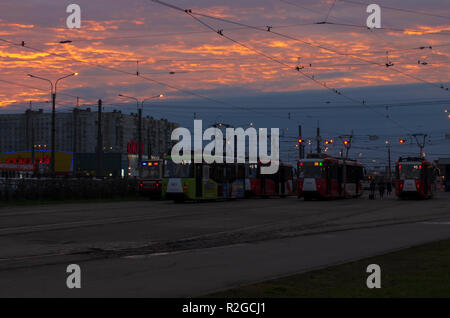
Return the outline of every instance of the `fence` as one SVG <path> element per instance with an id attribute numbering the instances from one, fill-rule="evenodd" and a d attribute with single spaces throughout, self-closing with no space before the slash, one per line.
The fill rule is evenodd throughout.
<path id="1" fill-rule="evenodd" d="M 138 191 L 138 182 L 134 179 L 107 179 L 103 180 L 87 179 L 0 179 L 0 200 L 59 200 L 82 199 L 102 199 L 126 197 L 137 195 Z"/>

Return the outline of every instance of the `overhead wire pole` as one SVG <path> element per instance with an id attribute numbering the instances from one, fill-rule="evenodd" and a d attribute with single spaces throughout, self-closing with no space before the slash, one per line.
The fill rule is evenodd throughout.
<path id="1" fill-rule="evenodd" d="M 414 133 L 416 134 L 412 134 L 412 135 L 415 139 L 418 146 L 420 150 L 420 156 L 421 158 L 424 157 L 423 152 L 423 148 L 424 148 L 426 144 L 426 140 L 427 134 L 419 133 Z M 422 141 L 419 140 L 420 137 L 423 137 Z"/>
<path id="2" fill-rule="evenodd" d="M 304 159 L 304 142 L 302 136 L 302 126 L 300 125 L 298 125 L 298 139 L 299 155 L 299 159 Z"/>
<path id="3" fill-rule="evenodd" d="M 56 150 L 55 152 L 56 142 L 56 101 L 57 85 L 59 81 L 69 77 L 78 75 L 78 73 L 71 73 L 71 74 L 61 77 L 56 80 L 54 84 L 51 80 L 41 77 L 30 74 L 28 74 L 29 77 L 38 79 L 43 80 L 49 82 L 51 87 L 52 105 L 52 109 L 51 132 L 51 156 L 50 165 L 51 177 L 54 178 L 56 177 L 55 166 L 55 160 L 56 160 L 55 156 Z"/>
<path id="4" fill-rule="evenodd" d="M 345 160 L 347 160 L 348 159 L 349 151 L 351 148 L 352 145 L 353 131 L 351 135 L 347 135 L 339 136 L 343 144 L 346 149 Z M 341 155 L 342 157 L 342 153 L 341 151 Z"/>
<path id="5" fill-rule="evenodd" d="M 103 176 L 103 146 L 102 125 L 102 101 L 100 98 L 98 101 L 98 120 L 97 128 L 98 126 L 97 139 L 97 170 L 96 174 L 97 178 L 102 178 Z"/>
<path id="6" fill-rule="evenodd" d="M 391 182 L 392 175 L 391 168 L 392 168 L 391 165 L 391 145 L 389 141 L 387 140 L 385 141 L 388 153 L 388 169 L 389 181 Z"/>
<path id="7" fill-rule="evenodd" d="M 120 97 L 131 99 L 136 101 L 138 112 L 138 174 L 140 179 L 142 176 L 142 157 L 143 153 L 142 148 L 143 148 L 142 133 L 142 114 L 144 103 L 149 100 L 157 98 L 161 98 L 165 96 L 162 94 L 156 95 L 152 97 L 145 99 L 144 99 L 140 102 L 138 98 L 121 94 L 117 95 Z"/>
<path id="8" fill-rule="evenodd" d="M 316 131 L 316 150 L 318 154 L 321 153 L 321 141 L 320 130 L 319 123 Z"/>
<path id="9" fill-rule="evenodd" d="M 30 135 L 31 143 L 31 159 L 33 166 L 33 177 L 34 177 L 36 172 L 35 169 L 35 149 L 34 123 L 34 117 L 32 105 L 32 101 L 30 100 L 29 104 L 30 106 L 29 111 L 30 109 L 29 116 L 29 125 L 27 125 L 27 129 L 30 125 L 31 127 L 30 126 L 31 133 L 30 131 L 31 137 Z"/>
<path id="10" fill-rule="evenodd" d="M 152 147 L 150 130 L 151 129 L 147 128 L 147 147 L 148 159 L 151 160 L 152 152 Z M 158 98 L 163 98 L 164 96 L 164 94 L 160 94 L 149 98 L 142 100 L 141 104 L 141 108 L 143 111 L 144 103 L 147 101 Z M 141 114 L 141 122 L 142 120 L 142 112 Z"/>

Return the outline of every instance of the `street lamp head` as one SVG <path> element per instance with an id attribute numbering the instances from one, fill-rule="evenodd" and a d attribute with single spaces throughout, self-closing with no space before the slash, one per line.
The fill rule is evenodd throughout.
<path id="1" fill-rule="evenodd" d="M 164 96 L 164 94 L 160 94 L 159 97 L 159 98 L 163 98 Z"/>
<path id="2" fill-rule="evenodd" d="M 35 77 L 31 74 L 27 74 L 27 76 L 31 77 Z"/>
<path id="3" fill-rule="evenodd" d="M 72 75 L 77 76 L 80 74 L 77 72 L 76 72 Z"/>

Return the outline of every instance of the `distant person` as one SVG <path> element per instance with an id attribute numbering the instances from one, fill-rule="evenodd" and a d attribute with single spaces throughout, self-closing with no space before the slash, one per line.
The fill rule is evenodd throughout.
<path id="1" fill-rule="evenodd" d="M 392 184 L 393 183 L 389 182 L 388 181 L 386 190 L 387 192 L 387 196 L 390 196 L 392 192 Z"/>
<path id="2" fill-rule="evenodd" d="M 382 200 L 384 196 L 385 190 L 385 183 L 382 181 L 380 181 L 379 185 L 378 183 L 378 187 L 380 198 L 380 200 Z"/>
<path id="3" fill-rule="evenodd" d="M 375 198 L 375 194 L 376 184 L 374 179 L 372 178 L 370 182 L 369 188 L 370 190 L 369 199 L 373 200 Z"/>

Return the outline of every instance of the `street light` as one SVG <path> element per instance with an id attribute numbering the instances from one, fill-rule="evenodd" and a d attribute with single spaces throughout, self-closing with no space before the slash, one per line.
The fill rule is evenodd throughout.
<path id="1" fill-rule="evenodd" d="M 30 74 L 26 74 L 30 77 L 42 80 L 49 82 L 51 87 L 52 105 L 52 111 L 51 132 L 51 157 L 50 164 L 51 174 L 54 179 L 55 175 L 55 141 L 56 129 L 55 125 L 56 119 L 56 99 L 57 85 L 59 81 L 72 76 L 77 76 L 79 73 L 72 73 L 65 76 L 61 77 L 56 80 L 54 84 L 51 80 L 41 77 Z"/>
<path id="2" fill-rule="evenodd" d="M 120 97 L 131 99 L 136 101 L 138 112 L 138 172 L 140 179 L 142 176 L 142 164 L 141 166 L 142 160 L 142 113 L 143 107 L 145 102 L 153 99 L 162 98 L 164 97 L 164 94 L 161 94 L 153 96 L 149 98 L 143 99 L 140 104 L 139 99 L 135 97 L 129 96 L 122 94 L 118 94 L 119 98 Z"/>

